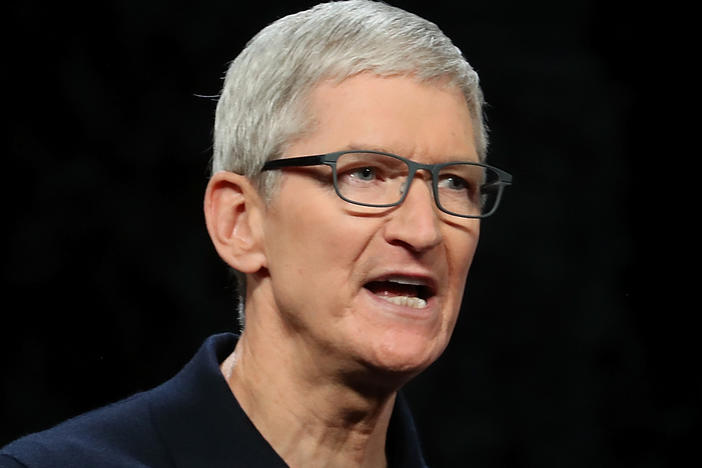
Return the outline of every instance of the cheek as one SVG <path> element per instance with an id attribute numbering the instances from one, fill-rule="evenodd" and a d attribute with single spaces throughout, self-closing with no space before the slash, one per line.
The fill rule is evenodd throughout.
<path id="1" fill-rule="evenodd" d="M 461 274 L 458 276 L 465 282 L 466 277 L 472 263 L 475 253 L 477 246 L 477 239 L 471 239 L 469 243 L 467 243 L 466 247 L 463 252 L 462 251 L 459 259 Z"/>
<path id="2" fill-rule="evenodd" d="M 267 255 L 270 268 L 281 274 L 295 276 L 290 279 L 302 287 L 341 287 L 348 280 L 356 261 L 361 255 L 368 236 L 366 220 L 349 217 L 322 196 L 320 200 L 278 207 L 269 217 L 270 223 L 266 226 L 267 238 Z"/>
<path id="3" fill-rule="evenodd" d="M 477 225 L 466 231 L 455 233 L 456 235 L 451 238 L 453 249 L 449 252 L 451 277 L 455 285 L 456 293 L 462 296 L 468 273 L 474 257 L 477 248 L 479 237 L 479 224 L 475 224 Z"/>

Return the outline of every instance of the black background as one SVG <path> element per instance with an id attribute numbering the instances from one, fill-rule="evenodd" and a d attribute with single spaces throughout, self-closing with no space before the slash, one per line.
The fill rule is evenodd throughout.
<path id="1" fill-rule="evenodd" d="M 692 179 L 675 143 L 683 126 L 671 106 L 678 76 L 689 74 L 687 61 L 677 61 L 669 21 L 686 14 L 633 4 L 587 0 L 491 1 L 463 2 L 393 2 L 439 24 L 481 74 L 491 132 L 490 162 L 513 173 L 515 181 L 498 215 L 486 221 L 454 339 L 443 357 L 407 388 L 431 466 L 522 467 L 660 467 L 682 465 L 700 422 L 701 379 L 696 357 L 696 329 L 689 320 L 699 306 L 681 298 L 699 276 L 682 232 L 691 232 L 692 217 L 677 216 L 676 208 Z M 174 2 L 100 1 L 81 8 L 56 2 L 16 1 L 5 16 L 3 204 L 0 444 L 160 383 L 179 370 L 208 334 L 235 329 L 234 295 L 229 275 L 207 238 L 201 206 L 207 178 L 215 100 L 225 68 L 257 30 L 279 17 L 309 6 L 315 2 Z"/>

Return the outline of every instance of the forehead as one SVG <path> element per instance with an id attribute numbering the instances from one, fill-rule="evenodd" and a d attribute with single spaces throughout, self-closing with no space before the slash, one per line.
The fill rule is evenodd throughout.
<path id="1" fill-rule="evenodd" d="M 420 161 L 433 162 L 458 159 L 478 161 L 474 137 L 473 124 L 464 96 L 458 87 L 441 82 L 423 83 L 410 76 L 379 77 L 366 72 L 341 81 L 323 81 L 310 91 L 307 110 L 313 123 L 311 130 L 290 146 L 287 152 L 289 156 L 324 153 L 346 149 L 361 149 L 380 150 L 397 154 Z"/>

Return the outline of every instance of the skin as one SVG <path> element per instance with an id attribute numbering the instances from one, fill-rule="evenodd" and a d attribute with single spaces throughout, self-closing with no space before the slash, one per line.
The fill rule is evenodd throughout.
<path id="1" fill-rule="evenodd" d="M 233 354 L 222 363 L 222 371 L 236 397 L 256 427 L 290 466 L 385 466 L 385 437 L 397 390 L 438 358 L 449 342 L 458 314 L 467 275 L 479 238 L 479 220 L 457 218 L 440 212 L 434 203 L 428 173 L 418 173 L 403 204 L 392 208 L 365 208 L 346 203 L 335 194 L 326 166 L 284 170 L 278 191 L 266 205 L 245 177 L 230 173 L 214 174 L 204 202 L 208 228 L 218 253 L 228 264 L 247 274 L 247 325 Z M 339 83 L 322 82 L 311 92 L 309 110 L 316 123 L 314 129 L 290 144 L 283 157 L 303 156 L 353 148 L 383 150 L 425 163 L 437 163 L 456 159 L 478 161 L 471 119 L 462 94 L 457 88 L 440 83 L 422 84 L 410 77 L 383 78 L 362 73 Z M 396 274 L 432 283 L 435 294 L 422 309 L 390 304 L 364 288 L 365 283 Z"/>

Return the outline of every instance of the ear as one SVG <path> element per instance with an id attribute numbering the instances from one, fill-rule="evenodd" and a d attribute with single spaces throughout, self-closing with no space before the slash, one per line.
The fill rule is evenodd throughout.
<path id="1" fill-rule="evenodd" d="M 263 232 L 262 225 L 264 204 L 258 192 L 247 177 L 234 173 L 222 171 L 217 173 L 212 176 L 207 186 L 204 203 L 204 208 L 207 228 L 211 239 L 220 257 L 233 268 L 243 273 L 250 274 L 254 273 L 266 266 L 266 259 L 263 247 Z"/>

